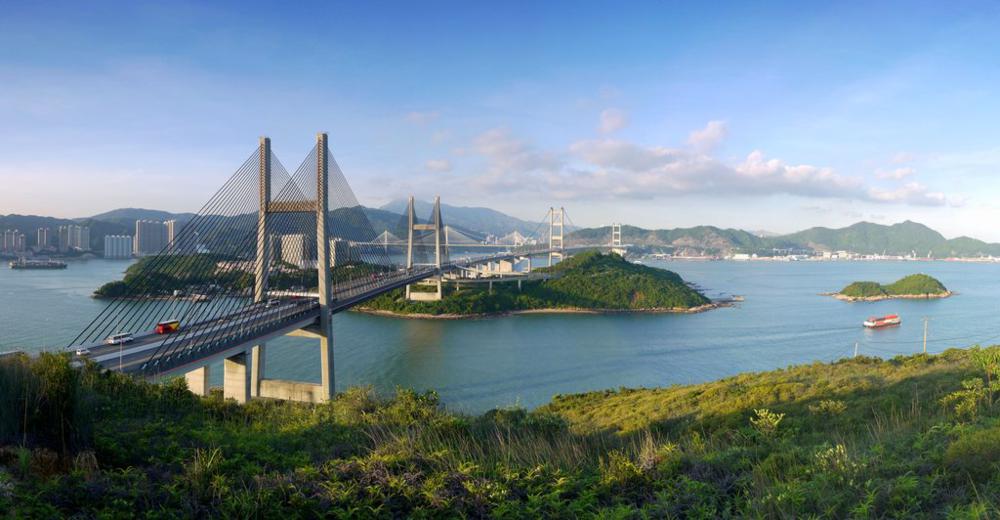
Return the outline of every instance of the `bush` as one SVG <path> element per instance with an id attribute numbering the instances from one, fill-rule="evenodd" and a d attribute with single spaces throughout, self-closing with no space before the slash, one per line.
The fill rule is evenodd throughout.
<path id="1" fill-rule="evenodd" d="M 993 478 L 997 473 L 1000 460 L 1000 428 L 992 428 L 983 430 L 975 430 L 964 433 L 956 440 L 949 445 L 945 452 L 944 461 L 947 466 L 968 475 L 979 482 Z"/>

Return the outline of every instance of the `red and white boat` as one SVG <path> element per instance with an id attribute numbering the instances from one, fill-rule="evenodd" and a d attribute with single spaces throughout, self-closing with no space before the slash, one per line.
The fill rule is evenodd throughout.
<path id="1" fill-rule="evenodd" d="M 902 322 L 898 315 L 893 314 L 880 317 L 871 317 L 863 322 L 864 327 L 869 328 L 879 328 L 898 325 Z"/>

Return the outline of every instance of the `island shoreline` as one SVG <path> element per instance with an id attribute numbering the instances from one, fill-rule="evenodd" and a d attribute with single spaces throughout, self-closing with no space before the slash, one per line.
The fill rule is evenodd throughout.
<path id="1" fill-rule="evenodd" d="M 554 308 L 513 310 L 488 313 L 462 314 L 399 313 L 399 312 L 361 307 L 352 308 L 350 312 L 355 312 L 377 316 L 407 319 L 457 320 L 468 319 L 481 319 L 500 318 L 520 315 L 543 314 L 574 314 L 597 315 L 632 314 L 696 314 L 720 308 L 734 306 L 732 302 L 715 302 L 707 304 L 688 308 L 642 309 L 596 309 L 574 308 Z"/>
<path id="2" fill-rule="evenodd" d="M 820 293 L 824 296 L 830 296 L 838 300 L 850 303 L 865 302 L 871 302 L 896 299 L 923 300 L 942 299 L 950 297 L 956 294 L 952 291 L 947 291 L 944 293 L 932 293 L 908 295 L 884 295 L 860 297 L 847 296 L 840 293 Z"/>

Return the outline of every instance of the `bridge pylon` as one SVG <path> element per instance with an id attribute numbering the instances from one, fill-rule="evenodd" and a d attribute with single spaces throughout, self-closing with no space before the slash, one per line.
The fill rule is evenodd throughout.
<path id="1" fill-rule="evenodd" d="M 265 305 L 268 300 L 268 281 L 273 262 L 269 224 L 273 215 L 283 213 L 315 215 L 316 229 L 317 284 L 319 308 L 318 327 L 297 331 L 292 334 L 318 338 L 320 343 L 321 384 L 265 378 L 265 343 L 261 342 L 244 351 L 231 355 L 223 360 L 224 383 L 223 392 L 225 397 L 244 403 L 254 397 L 263 397 L 323 403 L 335 395 L 333 338 L 331 321 L 332 289 L 331 284 L 329 222 L 329 180 L 328 137 L 326 133 L 318 133 L 316 147 L 316 199 L 311 201 L 272 201 L 271 184 L 271 145 L 269 137 L 261 137 L 259 147 L 259 204 L 257 220 L 257 244 L 254 265 L 253 302 L 258 305 Z M 196 393 L 205 394 L 208 388 L 208 366 L 204 365 L 185 374 L 189 388 Z"/>
<path id="2" fill-rule="evenodd" d="M 434 231 L 434 262 L 430 264 L 438 268 L 448 262 L 447 253 L 448 240 L 447 235 L 447 226 L 444 225 L 441 212 L 440 197 L 436 195 L 430 222 L 425 224 L 421 224 L 417 222 L 414 197 L 410 196 L 408 200 L 407 217 L 408 224 L 407 237 L 407 269 L 412 270 L 414 266 L 414 241 L 415 231 Z M 412 285 L 407 285 L 405 291 L 405 299 L 422 301 L 433 300 L 440 300 L 442 296 L 442 286 L 441 275 L 422 284 L 430 284 L 436 287 L 436 291 L 432 293 L 421 292 L 412 290 Z"/>
<path id="3" fill-rule="evenodd" d="M 557 259 L 561 261 L 565 256 L 563 252 L 564 246 L 564 235 L 565 209 L 562 207 L 558 208 L 550 207 L 549 216 L 550 220 L 549 237 L 549 266 L 551 267 Z"/>

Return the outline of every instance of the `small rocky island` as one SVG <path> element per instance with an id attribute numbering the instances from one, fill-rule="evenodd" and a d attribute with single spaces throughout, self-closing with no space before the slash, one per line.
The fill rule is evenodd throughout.
<path id="1" fill-rule="evenodd" d="M 926 274 L 913 274 L 900 279 L 891 284 L 887 285 L 869 281 L 859 281 L 851 283 L 840 291 L 831 295 L 838 299 L 851 302 L 860 301 L 875 301 L 889 299 L 921 299 L 946 298 L 953 294 L 938 280 Z"/>
<path id="2" fill-rule="evenodd" d="M 694 313 L 721 306 L 686 284 L 675 272 L 630 263 L 618 255 L 590 251 L 575 255 L 551 267 L 532 270 L 533 274 L 544 275 L 544 279 L 525 280 L 520 285 L 516 282 L 494 283 L 491 292 L 485 284 L 457 285 L 453 282 L 447 284 L 441 301 L 411 301 L 406 299 L 402 290 L 396 290 L 373 299 L 357 310 L 375 314 L 421 318 L 462 318 L 521 313 L 573 313 L 653 312 Z"/>

